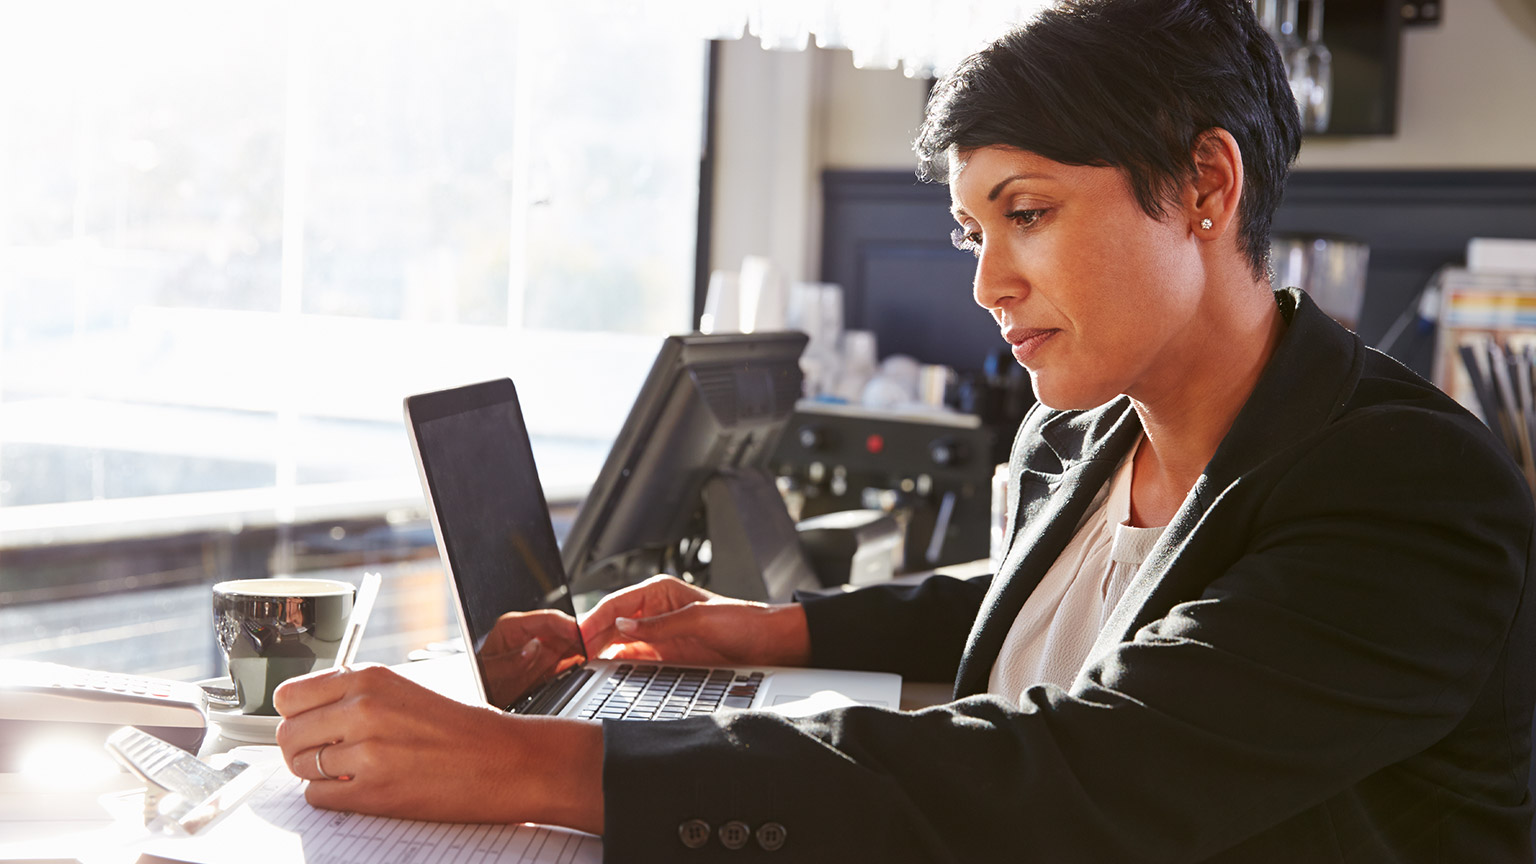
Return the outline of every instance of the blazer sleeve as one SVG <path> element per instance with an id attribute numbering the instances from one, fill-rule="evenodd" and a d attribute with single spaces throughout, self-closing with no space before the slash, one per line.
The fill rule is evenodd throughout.
<path id="1" fill-rule="evenodd" d="M 811 638 L 812 666 L 897 673 L 912 681 L 953 682 L 965 644 L 992 577 L 963 579 L 934 575 L 916 585 L 876 585 L 849 592 L 802 599 Z"/>
<path id="2" fill-rule="evenodd" d="M 1201 861 L 1306 814 L 1383 768 L 1421 755 L 1461 722 L 1494 668 L 1523 599 L 1533 522 L 1530 492 L 1502 457 L 1450 419 L 1415 422 L 1405 436 L 1400 415 L 1356 422 L 1309 445 L 1251 508 L 1243 552 L 1101 660 L 1071 693 L 1045 685 L 1027 691 L 1021 705 L 982 695 L 913 713 L 858 706 L 793 720 L 758 711 L 664 723 L 605 725 L 605 853 L 612 861 L 983 861 L 1009 849 L 1037 861 Z M 715 831 L 728 824 L 783 829 L 778 853 L 752 842 L 735 851 L 714 840 L 695 850 L 679 842 L 679 827 L 693 819 Z M 903 628 L 858 628 L 851 599 L 835 613 L 844 627 L 889 637 Z M 839 649 L 818 660 L 869 659 L 874 655 Z M 1477 778 L 1449 755 L 1445 773 Z"/>

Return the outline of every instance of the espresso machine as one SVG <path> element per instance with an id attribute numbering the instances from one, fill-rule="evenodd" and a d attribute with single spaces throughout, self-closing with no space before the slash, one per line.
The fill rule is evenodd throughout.
<path id="1" fill-rule="evenodd" d="M 989 557 L 991 485 L 995 464 L 994 431 L 976 415 L 951 412 L 899 412 L 828 403 L 801 402 L 791 419 L 771 462 L 791 513 L 798 521 L 848 510 L 882 511 L 894 517 L 901 535 L 899 572 L 920 571 Z"/>

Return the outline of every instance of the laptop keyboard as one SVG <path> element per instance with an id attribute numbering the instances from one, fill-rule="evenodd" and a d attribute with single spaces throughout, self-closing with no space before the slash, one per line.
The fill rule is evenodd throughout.
<path id="1" fill-rule="evenodd" d="M 737 675 L 733 670 L 625 664 L 619 666 L 590 698 L 577 715 L 580 719 L 651 720 L 670 720 L 709 714 L 724 708 L 749 708 L 763 680 L 763 672 Z"/>

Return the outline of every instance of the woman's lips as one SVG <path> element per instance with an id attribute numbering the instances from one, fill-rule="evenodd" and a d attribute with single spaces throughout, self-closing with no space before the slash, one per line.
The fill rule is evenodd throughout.
<path id="1" fill-rule="evenodd" d="M 1018 363 L 1028 366 L 1030 361 L 1035 356 L 1046 342 L 1059 331 L 1055 329 L 1022 329 L 1009 331 L 1004 334 L 1004 338 L 1013 346 L 1012 353 Z"/>

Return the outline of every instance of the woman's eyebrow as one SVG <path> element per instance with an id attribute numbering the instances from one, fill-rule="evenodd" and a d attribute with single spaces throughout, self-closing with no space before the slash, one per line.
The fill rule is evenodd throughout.
<path id="1" fill-rule="evenodd" d="M 1055 178 L 1047 174 L 1026 172 L 1008 176 L 995 185 L 989 192 L 987 196 L 987 201 L 996 201 L 1006 187 L 1013 182 L 1021 180 L 1054 180 Z M 963 216 L 970 215 L 960 206 L 956 204 L 950 208 L 951 216 L 958 220 Z"/>
<path id="2" fill-rule="evenodd" d="M 1037 173 L 1022 173 L 1011 175 L 998 183 L 991 189 L 987 197 L 988 201 L 995 201 L 1006 187 L 1013 182 L 1020 180 L 1049 180 L 1054 179 L 1049 175 Z"/>

